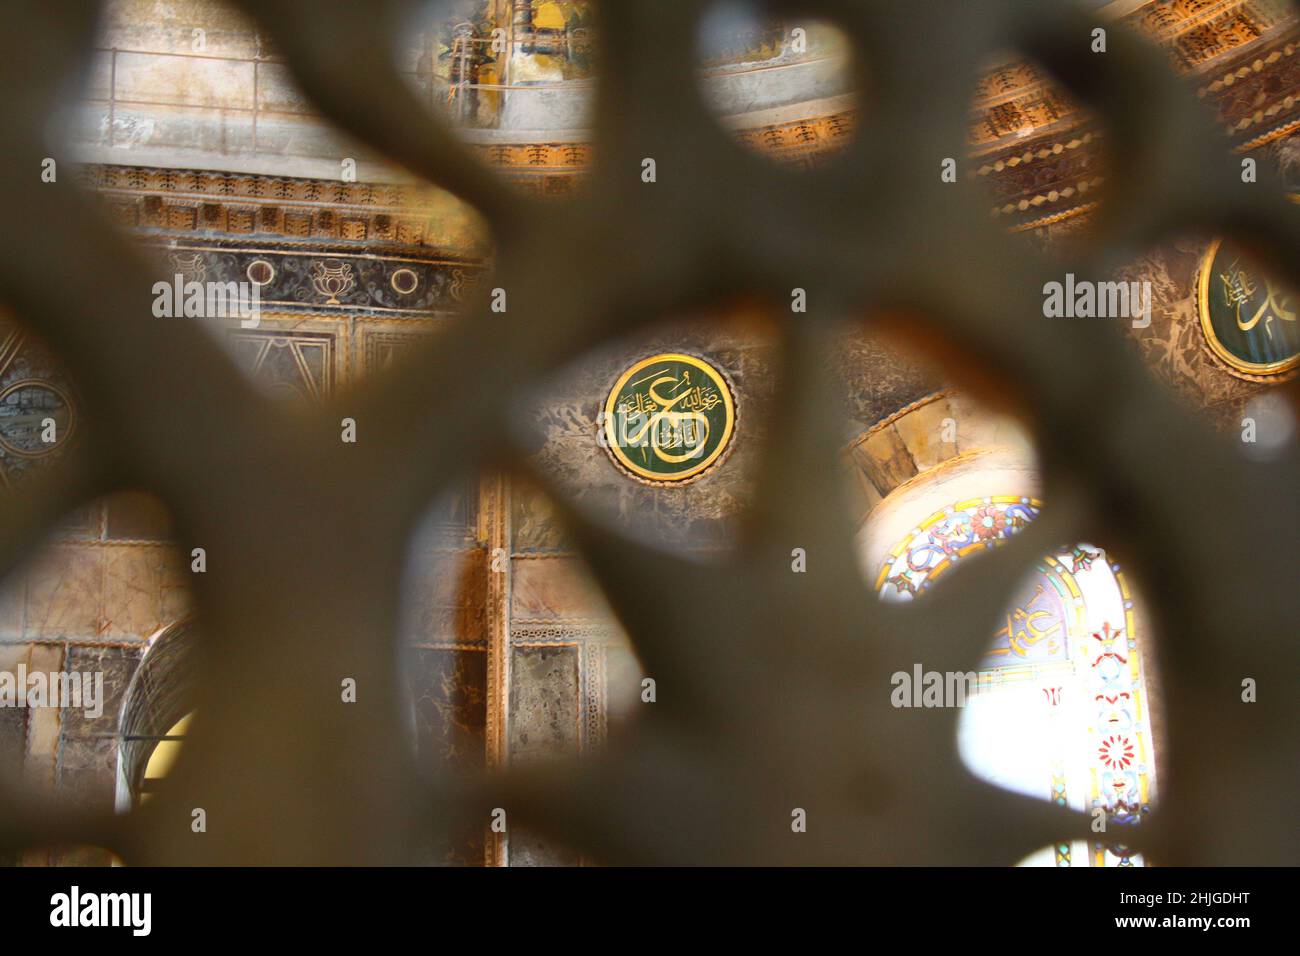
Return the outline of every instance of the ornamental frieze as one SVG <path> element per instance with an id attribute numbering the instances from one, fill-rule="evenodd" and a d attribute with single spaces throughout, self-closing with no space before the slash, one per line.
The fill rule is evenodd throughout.
<path id="1" fill-rule="evenodd" d="M 162 246 L 160 281 L 169 281 L 179 274 L 184 282 L 233 283 L 256 287 L 261 308 L 279 311 L 340 312 L 351 314 L 399 314 L 427 318 L 430 313 L 458 311 L 479 282 L 484 267 L 476 262 L 446 258 L 422 260 L 410 257 L 363 254 L 340 248 L 312 250 L 267 245 L 255 248 L 241 248 L 221 243 L 175 243 Z"/>

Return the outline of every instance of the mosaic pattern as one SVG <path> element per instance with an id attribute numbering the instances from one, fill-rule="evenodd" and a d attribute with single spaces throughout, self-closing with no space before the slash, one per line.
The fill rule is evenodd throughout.
<path id="1" fill-rule="evenodd" d="M 926 589 L 932 581 L 958 560 L 972 553 L 991 548 L 1000 540 L 1010 536 L 1033 520 L 1041 511 L 1041 502 L 1027 497 L 996 496 L 965 501 L 932 515 L 892 552 L 890 559 L 881 570 L 876 586 L 881 595 L 888 599 L 911 599 Z"/>

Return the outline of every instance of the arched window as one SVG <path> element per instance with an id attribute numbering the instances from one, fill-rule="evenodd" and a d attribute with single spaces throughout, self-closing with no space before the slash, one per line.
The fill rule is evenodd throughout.
<path id="1" fill-rule="evenodd" d="M 138 801 L 145 802 L 155 789 L 159 781 L 167 775 L 176 760 L 193 714 L 189 713 L 157 739 L 145 765 L 144 772 L 138 788 Z"/>
<path id="2" fill-rule="evenodd" d="M 959 746 L 964 762 L 979 776 L 1005 788 L 1087 812 L 1104 808 L 1107 822 L 1106 843 L 1064 842 L 1042 850 L 1023 861 L 1030 865 L 1141 866 L 1141 856 L 1128 852 L 1115 828 L 1136 825 L 1149 812 L 1155 793 L 1155 757 L 1134 597 L 1120 565 L 1111 561 L 1102 547 L 1081 543 L 1044 556 L 1013 598 L 980 663 L 975 695 L 967 701 L 959 725 Z M 963 499 L 927 516 L 884 557 L 875 584 L 884 601 L 917 600 L 955 564 L 1005 541 L 1033 521 L 1043 505 L 1033 497 L 1008 495 Z"/>
<path id="3" fill-rule="evenodd" d="M 194 645 L 197 637 L 192 620 L 186 620 L 160 630 L 150 639 L 145 654 L 127 686 L 118 723 L 118 774 L 116 804 L 120 812 L 147 797 L 154 784 L 170 767 L 176 756 L 192 712 L 195 675 Z"/>

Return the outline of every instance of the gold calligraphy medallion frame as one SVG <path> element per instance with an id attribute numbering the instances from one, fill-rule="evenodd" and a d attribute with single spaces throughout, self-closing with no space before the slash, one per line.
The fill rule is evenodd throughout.
<path id="1" fill-rule="evenodd" d="M 1219 339 L 1214 329 L 1210 313 L 1209 300 L 1209 283 L 1213 264 L 1222 244 L 1222 239 L 1214 239 L 1199 265 L 1196 283 L 1196 301 L 1200 324 L 1207 350 L 1228 371 L 1235 376 L 1257 382 L 1277 381 L 1292 377 L 1290 373 L 1300 364 L 1300 352 L 1286 359 L 1270 363 L 1253 363 L 1242 359 L 1230 352 Z"/>
<path id="2" fill-rule="evenodd" d="M 32 460 L 43 458 L 53 454 L 65 447 L 76 429 L 77 419 L 77 411 L 71 395 L 68 391 L 45 379 L 35 378 L 28 378 L 14 382 L 0 392 L 0 402 L 23 388 L 39 388 L 56 394 L 64 403 L 68 418 L 63 434 L 47 447 L 34 451 L 28 450 L 14 444 L 0 436 L 0 449 L 17 458 Z"/>
<path id="3" fill-rule="evenodd" d="M 729 379 L 723 371 L 700 357 L 687 353 L 671 352 L 657 354 L 638 361 L 625 371 L 614 383 L 605 402 L 603 428 L 605 449 L 618 467 L 642 483 L 661 485 L 676 485 L 701 478 L 704 473 L 723 461 L 729 451 L 738 416 L 734 389 Z M 615 425 L 614 407 L 625 386 L 636 375 L 650 366 L 662 362 L 678 362 L 698 369 L 717 385 L 724 401 L 725 423 L 722 436 L 713 452 L 692 467 L 674 475 L 665 475 L 641 467 L 632 462 L 618 443 Z"/>

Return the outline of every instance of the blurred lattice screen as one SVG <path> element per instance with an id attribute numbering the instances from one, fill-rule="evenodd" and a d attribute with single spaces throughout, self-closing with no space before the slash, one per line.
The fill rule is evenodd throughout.
<path id="1" fill-rule="evenodd" d="M 999 790 L 973 776 L 956 757 L 954 710 L 893 709 L 888 677 L 920 660 L 931 670 L 972 670 L 1010 593 L 1039 555 L 1066 541 L 1105 540 L 1141 586 L 1153 623 L 1167 726 L 1160 812 L 1116 838 L 1162 863 L 1294 863 L 1297 731 L 1296 450 L 1250 462 L 1158 384 L 1112 323 L 1045 318 L 1041 290 L 1067 273 L 1100 281 L 1156 243 L 1187 230 L 1236 238 L 1280 276 L 1300 280 L 1300 225 L 1270 169 L 1244 182 L 1240 157 L 1164 49 L 1110 22 L 1105 53 L 1092 52 L 1095 16 L 1070 4 L 1006 1 L 777 3 L 776 14 L 829 20 L 852 41 L 863 99 L 846 142 L 800 177 L 743 148 L 709 113 L 696 86 L 695 36 L 705 3 L 596 5 L 597 89 L 587 180 L 558 204 L 516 191 L 419 98 L 389 55 L 411 5 L 263 1 L 244 5 L 320 112 L 352 138 L 475 208 L 495 243 L 487 274 L 465 284 L 465 313 L 358 390 L 291 413 L 254 388 L 195 324 L 153 318 L 153 266 L 70 176 L 40 180 L 64 111 L 86 81 L 98 28 L 90 4 L 18 2 L 0 44 L 8 106 L 0 185 L 6 213 L 0 294 L 17 321 L 47 342 L 75 381 L 91 420 L 59 464 L 4 501 L 0 556 L 12 572 L 66 513 L 122 487 L 151 491 L 171 509 L 178 544 L 205 549 L 207 568 L 190 581 L 201 629 L 191 702 L 197 714 L 167 785 L 127 814 L 64 805 L 0 779 L 0 849 L 76 844 L 108 847 L 129 863 L 400 863 L 452 832 L 483 830 L 495 810 L 604 862 L 1009 863 L 1058 840 L 1091 838 L 1090 817 Z M 482 469 L 510 470 L 547 490 L 659 693 L 616 747 L 580 762 L 528 765 L 470 780 L 423 776 L 410 752 L 397 670 L 400 590 L 408 541 L 429 504 Z M 722 562 L 698 563 L 630 539 L 592 517 L 530 461 L 518 400 L 580 350 L 735 300 L 762 302 L 778 320 L 780 373 L 765 425 L 766 445 L 741 547 Z M 1044 478 L 1045 514 L 1006 546 L 964 568 L 914 608 L 879 604 L 860 574 L 842 474 L 835 350 L 845 329 L 888 313 L 940 355 L 958 354 L 1031 428 Z M 940 177 L 942 160 L 967 155 L 970 104 L 988 63 L 1011 52 L 1033 59 L 1096 117 L 1112 147 L 1085 237 L 1044 250 L 989 216 L 987 193 Z M 1193 41 L 1171 51 L 1188 68 L 1207 52 Z M 663 624 L 663 596 L 692 611 Z M 807 552 L 808 572 L 791 574 L 791 549 Z M 792 807 L 807 810 L 807 833 L 791 831 Z M 358 442 L 340 442 L 341 419 L 356 421 Z M 791 290 L 806 291 L 808 311 L 790 312 Z M 193 808 L 207 811 L 207 833 L 191 831 Z M 1245 679 L 1259 682 L 1258 702 L 1241 701 Z M 356 702 L 340 700 L 341 679 L 356 681 Z M 509 296 L 504 313 L 488 307 L 494 288 Z"/>

